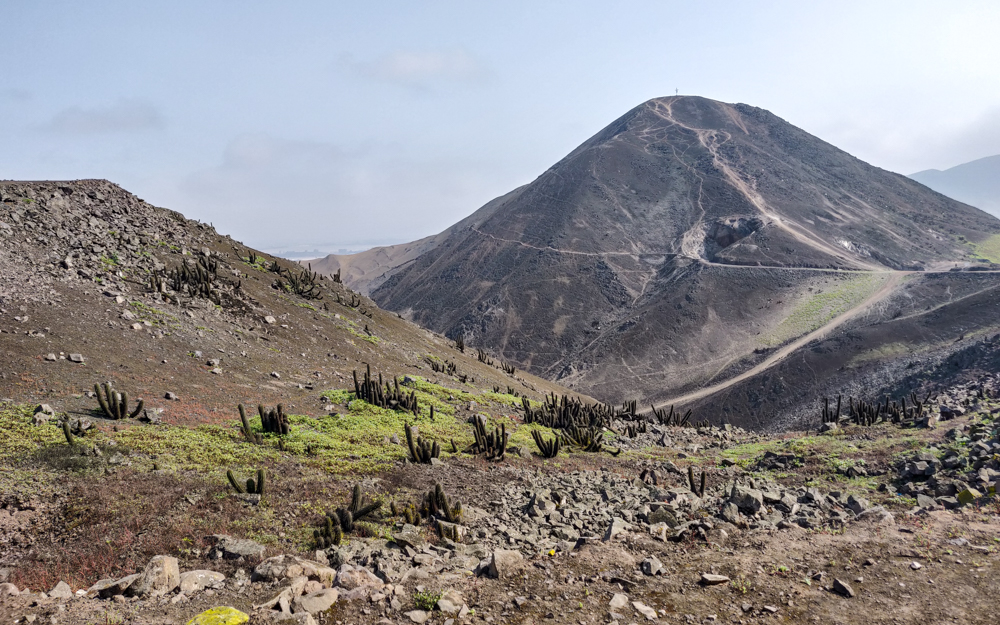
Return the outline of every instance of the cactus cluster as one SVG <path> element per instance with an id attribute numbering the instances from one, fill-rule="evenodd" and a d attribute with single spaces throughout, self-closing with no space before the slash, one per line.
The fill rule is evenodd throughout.
<path id="1" fill-rule="evenodd" d="M 326 548 L 340 543 L 344 534 L 354 531 L 357 523 L 378 512 L 383 504 L 379 501 L 368 502 L 363 496 L 360 484 L 356 484 L 352 490 L 351 502 L 347 508 L 338 508 L 327 513 L 320 528 L 314 531 L 314 535 L 320 548 Z"/>
<path id="2" fill-rule="evenodd" d="M 290 432 L 290 425 L 288 417 L 283 411 L 283 405 L 279 403 L 274 409 L 266 410 L 263 405 L 258 404 L 258 410 L 261 420 L 262 428 L 265 433 L 273 433 L 281 435 L 288 435 Z"/>
<path id="3" fill-rule="evenodd" d="M 543 458 L 549 459 L 557 456 L 560 448 L 560 440 L 558 435 L 551 440 L 552 441 L 546 440 L 538 430 L 532 430 L 532 436 Z"/>
<path id="4" fill-rule="evenodd" d="M 493 392 L 499 394 L 503 393 L 517 397 L 521 397 L 520 392 L 508 385 L 506 388 L 506 391 L 503 391 L 499 385 L 493 385 Z"/>
<path id="5" fill-rule="evenodd" d="M 253 478 L 248 478 L 244 485 L 240 483 L 231 470 L 227 470 L 227 479 L 236 492 L 242 494 L 246 493 L 250 494 L 265 495 L 266 475 L 264 468 L 257 471 L 257 478 L 256 482 Z"/>
<path id="6" fill-rule="evenodd" d="M 563 444 L 576 447 L 585 452 L 591 452 L 598 453 L 602 451 L 607 451 L 613 456 L 618 456 L 621 452 L 621 448 L 615 449 L 608 447 L 606 448 L 603 443 L 603 433 L 598 427 L 582 427 L 574 425 L 562 430 L 561 437 Z"/>
<path id="7" fill-rule="evenodd" d="M 356 293 L 351 292 L 350 294 L 351 298 L 349 300 L 342 298 L 340 294 L 336 294 L 338 304 L 341 304 L 348 307 L 356 309 L 359 308 L 362 303 L 362 299 L 355 294 Z"/>
<path id="8" fill-rule="evenodd" d="M 915 393 L 911 393 L 909 406 L 905 395 L 898 401 L 892 400 L 886 395 L 884 402 L 875 401 L 871 402 L 858 398 L 849 397 L 847 421 L 856 425 L 869 426 L 882 422 L 888 422 L 905 426 L 912 426 L 924 417 L 926 407 L 931 398 L 930 393 L 921 401 Z M 821 424 L 838 423 L 844 419 L 841 415 L 842 396 L 838 396 L 836 410 L 830 410 L 830 398 L 824 398 L 821 419 Z"/>
<path id="9" fill-rule="evenodd" d="M 680 427 L 687 427 L 692 413 L 690 409 L 682 415 L 679 411 L 675 412 L 673 405 L 670 405 L 669 412 L 665 409 L 658 409 L 651 405 L 652 413 L 658 424 L 663 426 Z"/>
<path id="10" fill-rule="evenodd" d="M 458 524 L 462 522 L 463 514 L 461 502 L 451 500 L 445 493 L 440 483 L 435 483 L 434 487 L 424 494 L 419 505 L 408 503 L 401 506 L 392 501 L 389 509 L 394 516 L 402 516 L 405 522 L 411 525 L 419 525 L 423 520 L 445 522 L 451 524 Z M 453 536 L 446 535 L 446 527 L 438 523 L 437 527 L 443 536 L 456 540 L 457 533 Z"/>
<path id="11" fill-rule="evenodd" d="M 622 433 L 630 438 L 634 438 L 641 433 L 647 433 L 648 429 L 646 420 L 639 420 L 630 424 L 626 424 Z"/>
<path id="12" fill-rule="evenodd" d="M 505 455 L 509 435 L 506 431 L 505 424 L 501 423 L 493 432 L 488 432 L 486 428 L 486 421 L 484 417 L 476 416 L 473 420 L 473 433 L 475 441 L 469 451 L 475 455 L 484 455 L 487 460 L 503 460 Z"/>
<path id="13" fill-rule="evenodd" d="M 130 414 L 128 411 L 128 394 L 124 392 L 120 393 L 115 392 L 109 382 L 102 384 L 95 384 L 94 391 L 96 395 L 101 409 L 107 418 L 114 420 L 129 419 L 135 418 L 143 409 L 144 403 L 142 399 L 138 401 L 135 409 Z"/>
<path id="14" fill-rule="evenodd" d="M 457 373 L 457 366 L 454 362 L 446 360 L 443 363 L 433 358 L 428 358 L 426 359 L 433 371 L 439 373 L 443 373 L 449 376 L 456 375 Z"/>
<path id="15" fill-rule="evenodd" d="M 377 384 L 372 378 L 370 366 L 366 366 L 363 382 L 359 382 L 356 369 L 353 373 L 353 377 L 356 397 L 370 404 L 384 408 L 406 412 L 412 412 L 415 416 L 419 415 L 419 409 L 415 392 L 406 393 L 400 389 L 398 379 L 394 378 L 392 384 L 384 383 L 380 373 Z"/>
<path id="16" fill-rule="evenodd" d="M 489 358 L 487 352 L 481 349 L 477 349 L 477 358 L 480 363 L 486 364 L 490 366 L 494 366 L 494 362 Z"/>
<path id="17" fill-rule="evenodd" d="M 516 367 L 505 362 L 501 362 L 500 367 L 505 373 L 511 376 L 514 376 L 516 372 Z"/>
<path id="18" fill-rule="evenodd" d="M 460 335 L 459 337 L 455 339 L 455 348 L 459 351 L 464 354 L 465 352 L 465 344 L 464 337 Z"/>
<path id="19" fill-rule="evenodd" d="M 279 275 L 272 284 L 272 288 L 293 293 L 307 300 L 322 300 L 322 295 L 320 289 L 316 281 L 323 278 L 318 273 L 307 270 L 303 270 L 298 273 L 280 267 L 276 261 L 271 270 Z"/>
<path id="20" fill-rule="evenodd" d="M 410 461 L 414 463 L 431 464 L 433 458 L 439 458 L 440 454 L 440 445 L 436 442 L 429 442 L 418 436 L 414 440 L 412 428 L 409 424 L 405 424 L 405 435 L 410 453 Z"/>

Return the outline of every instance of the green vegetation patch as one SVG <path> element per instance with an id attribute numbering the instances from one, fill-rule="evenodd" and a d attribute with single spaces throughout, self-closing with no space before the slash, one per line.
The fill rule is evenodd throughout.
<path id="1" fill-rule="evenodd" d="M 1000 234 L 995 234 L 977 243 L 971 243 L 975 256 L 987 260 L 992 263 L 1000 264 Z"/>
<path id="2" fill-rule="evenodd" d="M 889 277 L 885 274 L 867 272 L 835 278 L 841 281 L 821 292 L 814 292 L 799 300 L 791 313 L 768 335 L 762 338 L 761 342 L 768 347 L 775 347 L 797 337 L 818 329 L 833 319 L 859 305 L 879 289 Z"/>

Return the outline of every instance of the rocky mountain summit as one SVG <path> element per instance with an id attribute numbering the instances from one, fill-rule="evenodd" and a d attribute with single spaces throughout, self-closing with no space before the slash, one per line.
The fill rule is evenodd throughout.
<path id="1" fill-rule="evenodd" d="M 894 392 L 899 366 L 924 368 L 950 358 L 957 337 L 997 334 L 995 296 L 1000 258 L 1000 221 L 982 211 L 943 196 L 906 177 L 871 166 L 759 108 L 686 96 L 653 99 L 624 114 L 530 183 L 497 199 L 438 236 L 379 252 L 378 282 L 358 277 L 379 304 L 436 331 L 482 347 L 528 371 L 614 404 L 638 398 L 660 405 L 690 403 L 733 423 L 778 429 L 807 415 L 784 401 L 789 386 L 810 397 L 859 391 L 853 385 L 875 379 L 870 393 Z M 356 276 L 364 258 L 327 259 L 348 262 Z M 789 363 L 778 375 L 774 366 Z"/>

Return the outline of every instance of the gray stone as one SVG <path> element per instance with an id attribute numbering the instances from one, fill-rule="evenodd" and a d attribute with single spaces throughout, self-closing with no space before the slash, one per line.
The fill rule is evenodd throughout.
<path id="1" fill-rule="evenodd" d="M 383 581 L 366 568 L 362 567 L 353 567 L 348 564 L 343 564 L 337 575 L 336 581 L 336 585 L 347 590 L 353 590 L 362 587 L 368 587 L 377 590 L 382 589 L 385 585 Z"/>
<path id="2" fill-rule="evenodd" d="M 734 485 L 730 495 L 729 501 L 734 504 L 742 511 L 747 514 L 754 514 L 758 512 L 763 505 L 763 495 L 761 491 L 745 487 Z"/>
<path id="3" fill-rule="evenodd" d="M 847 583 L 835 577 L 832 588 L 833 592 L 849 598 L 855 597 L 856 594 L 852 587 Z"/>
<path id="4" fill-rule="evenodd" d="M 142 597 L 157 597 L 172 591 L 179 585 L 180 577 L 177 558 L 159 555 L 152 558 L 139 576 L 128 588 L 128 595 Z"/>
<path id="5" fill-rule="evenodd" d="M 647 620 L 657 620 L 657 613 L 653 608 L 638 601 L 632 601 L 633 608 L 647 618 Z"/>
<path id="6" fill-rule="evenodd" d="M 619 593 L 615 593 L 609 603 L 609 608 L 612 610 L 618 610 L 624 608 L 628 605 L 629 599 L 627 595 Z"/>
<path id="7" fill-rule="evenodd" d="M 73 592 L 70 586 L 65 581 L 60 581 L 54 588 L 47 593 L 50 598 L 62 599 L 65 600 L 73 597 Z"/>
<path id="8" fill-rule="evenodd" d="M 605 542 L 611 540 L 623 534 L 630 529 L 630 525 L 623 519 L 619 517 L 615 517 L 612 521 L 605 533 L 604 538 Z"/>
<path id="9" fill-rule="evenodd" d="M 740 521 L 739 508 L 734 502 L 726 502 L 723 506 L 720 513 L 720 517 L 726 521 L 734 525 L 738 525 Z"/>
<path id="10" fill-rule="evenodd" d="M 221 557 L 226 559 L 259 558 L 263 556 L 266 550 L 264 546 L 251 540 L 247 539 L 234 538 L 227 535 L 212 535 L 209 540 L 215 543 L 210 552 L 210 557 Z"/>
<path id="11" fill-rule="evenodd" d="M 725 583 L 731 581 L 727 576 L 707 573 L 703 573 L 701 576 L 700 581 L 703 585 L 716 585 Z"/>
<path id="12" fill-rule="evenodd" d="M 430 617 L 430 613 L 423 610 L 415 610 L 405 613 L 412 623 L 422 624 L 426 622 Z"/>
<path id="13" fill-rule="evenodd" d="M 663 571 L 663 564 L 654 556 L 650 556 L 643 560 L 641 564 L 642 573 L 648 576 L 653 576 L 661 574 Z"/>
<path id="14" fill-rule="evenodd" d="M 324 589 L 295 598 L 292 604 L 292 611 L 295 613 L 305 612 L 312 613 L 322 612 L 328 610 L 337 600 L 339 596 L 339 591 L 333 587 L 329 589 Z"/>
<path id="15" fill-rule="evenodd" d="M 673 511 L 665 506 L 662 506 L 648 514 L 648 522 L 650 525 L 654 525 L 658 523 L 663 523 L 672 528 L 676 527 L 679 524 Z"/>
<path id="16" fill-rule="evenodd" d="M 210 586 L 214 586 L 221 583 L 226 579 L 225 575 L 214 571 L 206 570 L 193 570 L 179 574 L 179 591 L 188 593 L 202 590 Z"/>
<path id="17" fill-rule="evenodd" d="M 85 362 L 85 359 L 83 355 L 78 353 L 72 353 L 67 357 L 71 362 L 80 364 Z"/>
<path id="18" fill-rule="evenodd" d="M 39 414 L 54 415 L 55 413 L 54 409 L 50 405 L 42 403 L 38 405 L 34 410 L 34 414 Z"/>
<path id="19" fill-rule="evenodd" d="M 916 498 L 918 506 L 922 508 L 932 508 L 936 506 L 937 502 L 932 498 L 926 495 L 922 494 L 917 494 Z"/>
<path id="20" fill-rule="evenodd" d="M 523 561 L 523 557 L 520 552 L 511 550 L 498 550 L 494 551 L 489 563 L 487 572 L 489 577 L 496 579 L 509 577 L 521 568 Z"/>

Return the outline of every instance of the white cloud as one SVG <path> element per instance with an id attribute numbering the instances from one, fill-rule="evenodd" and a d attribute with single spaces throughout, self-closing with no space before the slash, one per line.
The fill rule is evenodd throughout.
<path id="1" fill-rule="evenodd" d="M 140 100 L 122 99 L 114 104 L 91 108 L 71 107 L 58 112 L 43 128 L 48 131 L 65 134 L 101 134 L 140 131 L 161 128 L 164 124 L 162 116 L 152 104 Z"/>
<path id="2" fill-rule="evenodd" d="M 465 49 L 451 50 L 404 50 L 396 51 L 372 61 L 360 62 L 345 58 L 344 61 L 360 76 L 371 79 L 417 89 L 425 89 L 446 83 L 471 83 L 481 81 L 490 76 L 487 68 Z"/>

